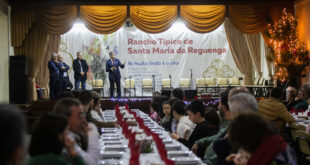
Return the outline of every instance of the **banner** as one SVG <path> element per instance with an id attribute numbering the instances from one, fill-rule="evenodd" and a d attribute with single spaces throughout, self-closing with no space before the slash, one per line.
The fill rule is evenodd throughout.
<path id="1" fill-rule="evenodd" d="M 74 30 L 74 28 L 69 32 L 61 36 L 60 54 L 64 55 L 64 61 L 70 66 L 72 66 L 72 62 L 76 57 L 76 52 L 81 52 L 84 58 L 87 62 L 89 66 L 87 85 L 87 89 L 92 89 L 91 81 L 94 79 L 102 79 L 104 83 L 105 96 L 108 96 L 109 87 L 108 74 L 105 70 L 106 61 L 109 59 L 109 52 L 113 50 L 115 57 L 125 64 L 125 68 L 120 70 L 122 78 L 121 83 L 122 89 L 125 85 L 125 79 L 134 79 L 137 92 L 137 96 L 141 96 L 142 79 L 154 79 L 155 87 L 155 91 L 161 91 L 161 79 L 168 79 L 171 75 L 171 85 L 174 87 L 179 87 L 180 79 L 186 78 L 192 80 L 191 88 L 195 89 L 195 78 L 212 77 L 216 78 L 223 77 L 241 77 L 233 60 L 226 37 L 224 26 L 221 26 L 216 30 L 210 33 L 204 34 L 199 34 L 191 31 L 181 24 L 176 23 L 168 30 L 162 33 L 156 34 L 149 34 L 141 31 L 134 27 L 123 27 L 114 33 L 106 35 L 95 34 L 87 30 Z M 74 83 L 73 72 L 70 69 L 70 79 Z M 143 93 L 150 95 L 151 89 Z"/>

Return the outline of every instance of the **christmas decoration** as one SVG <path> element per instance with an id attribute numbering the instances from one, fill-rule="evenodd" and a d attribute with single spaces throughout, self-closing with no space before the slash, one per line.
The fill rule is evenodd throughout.
<path id="1" fill-rule="evenodd" d="M 283 9 L 282 16 L 278 21 L 268 25 L 265 31 L 265 35 L 269 38 L 268 45 L 269 49 L 271 53 L 267 57 L 267 59 L 272 60 L 277 68 L 278 68 L 275 74 L 275 78 L 281 82 L 290 81 L 298 84 L 298 80 L 295 80 L 299 78 L 302 71 L 309 63 L 309 53 L 304 43 L 299 41 L 298 36 L 296 32 L 297 22 L 296 18 L 290 13 L 287 12 L 286 9 Z"/>

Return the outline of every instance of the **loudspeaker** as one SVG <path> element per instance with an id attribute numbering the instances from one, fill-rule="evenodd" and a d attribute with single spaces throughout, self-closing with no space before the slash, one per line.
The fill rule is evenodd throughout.
<path id="1" fill-rule="evenodd" d="M 194 99 L 195 97 L 196 95 L 197 97 L 197 90 L 185 90 L 185 98 L 188 99 Z"/>
<path id="2" fill-rule="evenodd" d="M 161 90 L 161 95 L 163 96 L 167 96 L 169 99 L 171 95 L 171 90 Z"/>
<path id="3" fill-rule="evenodd" d="M 10 61 L 9 74 L 12 75 L 28 75 L 28 61 L 26 56 L 10 56 Z"/>
<path id="4" fill-rule="evenodd" d="M 10 75 L 9 78 L 9 87 L 10 103 L 13 104 L 26 104 L 28 99 L 27 100 L 28 86 L 28 76 L 24 75 L 19 76 L 17 75 Z"/>
<path id="5" fill-rule="evenodd" d="M 9 78 L 9 87 L 10 103 L 13 104 L 26 104 L 28 99 L 27 100 L 28 88 L 28 73 L 27 58 L 24 56 L 10 56 Z"/>

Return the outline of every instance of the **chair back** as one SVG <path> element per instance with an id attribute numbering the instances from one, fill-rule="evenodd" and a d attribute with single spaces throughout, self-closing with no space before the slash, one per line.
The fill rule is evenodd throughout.
<path id="1" fill-rule="evenodd" d="M 134 88 L 135 86 L 135 79 L 126 79 L 125 82 L 125 88 Z"/>
<path id="2" fill-rule="evenodd" d="M 180 80 L 180 87 L 190 87 L 190 79 L 183 78 L 181 79 Z"/>
<path id="3" fill-rule="evenodd" d="M 205 87 L 206 86 L 206 82 L 204 78 L 197 78 L 196 81 L 196 87 Z"/>
<path id="4" fill-rule="evenodd" d="M 152 85 L 152 79 L 142 79 L 142 87 L 152 87 L 153 83 Z"/>
<path id="5" fill-rule="evenodd" d="M 240 82 L 239 78 L 230 78 L 230 85 L 240 85 Z"/>
<path id="6" fill-rule="evenodd" d="M 215 78 L 205 78 L 205 82 L 207 86 L 212 86 L 216 85 L 216 81 Z"/>
<path id="7" fill-rule="evenodd" d="M 219 78 L 218 81 L 218 85 L 221 86 L 229 85 L 228 80 L 227 78 Z"/>
<path id="8" fill-rule="evenodd" d="M 169 87 L 167 88 L 171 87 L 171 83 L 169 82 L 172 80 L 168 79 L 162 79 L 162 87 L 167 87 L 165 88 Z"/>

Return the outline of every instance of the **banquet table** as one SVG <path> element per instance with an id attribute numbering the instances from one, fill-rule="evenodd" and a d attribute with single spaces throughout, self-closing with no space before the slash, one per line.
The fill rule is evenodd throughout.
<path id="1" fill-rule="evenodd" d="M 101 165 L 110 164 L 116 164 L 125 165 L 130 164 L 130 158 L 131 154 L 128 145 L 129 142 L 122 133 L 122 128 L 102 128 L 100 133 L 102 133 L 100 138 L 99 143 L 101 147 Z M 154 121 L 146 114 L 138 109 L 132 109 L 137 115 L 143 119 L 144 123 L 151 131 L 156 132 L 163 141 L 165 145 L 169 159 L 173 161 L 176 165 L 180 164 L 193 165 L 199 165 L 204 164 L 199 157 L 198 157 L 186 147 L 181 143 L 171 138 L 168 132 L 165 131 L 159 124 Z M 161 159 L 156 146 L 153 141 L 152 144 L 153 151 L 150 153 L 140 153 L 139 160 L 139 165 L 158 165 L 165 164 Z M 116 120 L 115 115 L 115 110 L 107 110 L 103 112 L 103 118 L 111 121 Z M 138 127 L 135 129 L 139 129 Z M 130 128 L 134 129 L 133 127 Z"/>

